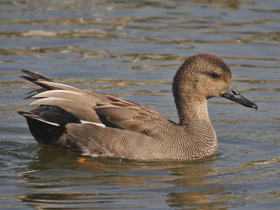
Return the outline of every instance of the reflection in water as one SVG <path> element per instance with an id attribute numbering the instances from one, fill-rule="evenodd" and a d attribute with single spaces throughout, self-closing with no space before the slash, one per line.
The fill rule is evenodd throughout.
<path id="1" fill-rule="evenodd" d="M 268 176 L 274 176 L 278 173 L 270 168 L 279 163 L 280 159 L 270 159 L 250 162 L 235 168 L 231 167 L 216 168 L 222 163 L 218 159 L 214 157 L 207 160 L 196 162 L 144 162 L 104 158 L 97 158 L 83 157 L 83 162 L 78 155 L 70 152 L 66 152 L 61 148 L 56 148 L 52 146 L 41 146 L 36 161 L 30 162 L 28 169 L 29 172 L 23 175 L 28 189 L 33 189 L 33 193 L 28 193 L 20 197 L 21 201 L 34 203 L 37 208 L 45 208 L 47 204 L 51 207 L 68 208 L 75 206 L 84 207 L 89 204 L 109 208 L 115 207 L 124 208 L 126 203 L 133 199 L 137 202 L 129 205 L 135 208 L 142 207 L 136 205 L 139 200 L 142 206 L 150 207 L 156 205 L 174 207 L 189 207 L 205 209 L 211 208 L 218 209 L 226 209 L 230 204 L 233 199 L 241 199 L 236 193 L 245 189 L 241 186 L 234 189 L 228 189 L 230 180 L 239 182 L 245 184 L 262 178 Z M 275 198 L 274 194 L 260 195 L 255 198 Z M 254 173 L 249 175 L 247 171 L 253 169 Z M 266 167 L 266 172 L 262 171 Z M 162 197 L 167 197 L 163 200 L 162 201 Z"/>
<path id="2" fill-rule="evenodd" d="M 213 161 L 198 163 L 193 164 L 185 165 L 181 168 L 174 169 L 175 173 L 180 173 L 180 180 L 175 185 L 180 189 L 167 195 L 167 202 L 169 206 L 174 207 L 183 207 L 187 206 L 195 208 L 199 207 L 200 208 L 204 208 L 206 209 L 212 207 L 214 208 L 225 205 L 222 203 L 217 203 L 217 204 L 210 199 L 211 196 L 214 196 L 225 190 L 225 188 L 214 184 L 209 182 L 206 178 L 214 174 L 215 174 L 215 170 L 211 169 L 212 164 L 214 164 Z"/>
<path id="3" fill-rule="evenodd" d="M 206 177 L 212 176 L 216 174 L 216 170 L 211 168 L 217 162 L 216 158 L 212 158 L 206 161 L 196 162 L 169 162 L 165 163 L 161 162 L 143 162 L 114 159 L 104 158 L 103 159 L 97 158 L 83 157 L 84 161 L 80 161 L 80 157 L 75 154 L 69 152 L 65 153 L 63 149 L 57 148 L 50 146 L 42 146 L 38 152 L 37 159 L 29 164 L 28 169 L 29 173 L 24 174 L 24 178 L 29 189 L 33 189 L 34 193 L 28 193 L 20 198 L 22 201 L 35 203 L 36 208 L 45 208 L 47 204 L 52 206 L 59 203 L 61 207 L 67 208 L 74 205 L 81 206 L 85 206 L 89 204 L 102 204 L 106 203 L 106 207 L 126 207 L 120 205 L 127 200 L 136 199 L 146 201 L 140 205 L 149 206 L 157 204 L 163 206 L 167 205 L 171 207 L 183 207 L 183 206 L 208 208 L 209 206 L 215 207 L 208 196 L 213 196 L 224 191 L 225 187 L 220 186 L 207 181 Z M 164 193 L 167 195 L 165 200 L 160 199 Z M 217 201 L 217 206 L 223 206 L 223 203 Z M 79 193 L 75 192 L 78 187 Z M 130 206 L 137 208 L 137 205 Z M 133 194 L 130 190 L 133 189 Z"/>
<path id="4" fill-rule="evenodd" d="M 266 2 L 258 0 L 248 1 L 238 0 L 140 1 L 89 1 L 16 0 L 0 2 L 1 17 L 0 42 L 0 167 L 0 208 L 41 209 L 123 209 L 127 208 L 170 209 L 278 209 L 280 200 L 279 171 L 279 88 L 280 84 L 279 75 L 279 40 L 279 5 L 277 1 Z M 148 105 L 173 120 L 178 121 L 170 86 L 175 71 L 186 57 L 201 52 L 215 54 L 223 58 L 231 67 L 233 75 L 233 85 L 249 98 L 258 103 L 260 109 L 253 113 L 240 106 L 221 99 L 209 100 L 209 112 L 220 140 L 219 156 L 199 162 L 142 162 L 112 159 L 101 159 L 82 157 L 62 149 L 37 144 L 28 132 L 25 120 L 15 113 L 20 109 L 29 109 L 27 100 L 22 100 L 26 92 L 33 89 L 32 85 L 24 82 L 18 78 L 21 68 L 35 71 L 53 78 L 65 78 L 56 81 L 87 89 L 121 95 L 129 99 Z"/>

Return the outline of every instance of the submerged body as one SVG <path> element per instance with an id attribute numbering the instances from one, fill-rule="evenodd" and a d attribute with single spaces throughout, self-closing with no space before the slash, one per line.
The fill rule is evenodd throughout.
<path id="1" fill-rule="evenodd" d="M 39 106 L 31 111 L 19 111 L 18 113 L 26 117 L 31 133 L 38 142 L 56 145 L 91 156 L 115 157 L 128 159 L 145 160 L 167 159 L 172 160 L 191 160 L 204 158 L 216 154 L 218 149 L 218 139 L 209 118 L 207 106 L 207 99 L 214 97 L 224 97 L 242 104 L 242 105 L 257 109 L 256 105 L 240 95 L 232 86 L 230 69 L 220 58 L 207 54 L 199 54 L 189 58 L 184 62 L 175 75 L 173 83 L 173 93 L 180 120 L 179 124 L 174 123 L 150 108 L 114 95 L 92 92 L 53 82 L 42 76 L 29 71 L 23 70 L 28 76 L 22 77 L 42 87 L 32 98 L 40 99 L 30 104 Z"/>

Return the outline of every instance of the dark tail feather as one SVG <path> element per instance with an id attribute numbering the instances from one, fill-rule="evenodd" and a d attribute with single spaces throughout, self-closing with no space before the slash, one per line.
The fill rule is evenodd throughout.
<path id="1" fill-rule="evenodd" d="M 37 115 L 30 113 L 32 112 L 24 111 L 18 111 L 18 114 L 22 115 L 27 118 L 32 118 L 30 119 L 36 120 L 43 123 L 58 127 L 61 126 L 57 123 L 48 121 L 44 119 Z"/>
<path id="2" fill-rule="evenodd" d="M 42 87 L 42 89 L 34 90 L 39 92 L 51 89 L 54 89 L 50 87 L 50 86 L 43 83 L 42 82 L 42 81 L 53 82 L 53 81 L 43 76 L 33 72 L 26 70 L 20 70 L 24 73 L 28 75 L 21 75 L 20 78 L 22 78 L 35 84 L 37 84 L 37 85 Z M 28 96 L 27 98 L 29 98 Z"/>
<path id="3" fill-rule="evenodd" d="M 25 75 L 20 76 L 20 77 L 33 83 L 41 87 L 41 89 L 36 90 L 38 91 L 55 90 L 74 90 L 80 92 L 78 88 L 77 88 L 62 84 L 53 82 L 53 81 L 45 77 L 30 71 L 26 70 L 22 70 L 23 72 L 27 74 L 27 76 Z"/>
<path id="4" fill-rule="evenodd" d="M 21 70 L 22 72 L 30 76 L 31 77 L 25 76 L 21 76 L 21 78 L 28 80 L 32 82 L 34 82 L 40 79 L 46 81 L 52 82 L 53 81 L 41 75 L 35 73 L 28 70 Z"/>
<path id="5" fill-rule="evenodd" d="M 39 93 L 46 91 L 47 90 L 43 88 L 39 88 L 34 90 L 27 92 L 29 93 L 25 93 L 29 96 L 24 97 L 24 99 L 33 99 L 31 98 Z"/>
<path id="6" fill-rule="evenodd" d="M 49 144 L 59 139 L 59 138 L 63 133 L 65 129 L 66 124 L 71 123 L 80 123 L 80 120 L 70 113 L 56 106 L 42 105 L 37 108 L 29 112 L 27 111 L 18 111 L 19 114 L 24 116 L 26 119 L 31 133 L 38 142 L 43 143 Z"/>

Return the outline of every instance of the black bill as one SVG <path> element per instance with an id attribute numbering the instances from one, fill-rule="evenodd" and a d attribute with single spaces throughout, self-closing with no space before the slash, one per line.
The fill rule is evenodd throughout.
<path id="1" fill-rule="evenodd" d="M 247 107 L 258 109 L 258 106 L 254 103 L 242 96 L 236 89 L 232 88 L 230 88 L 229 91 L 222 95 L 222 97 L 224 97 L 228 99 L 238 103 Z"/>

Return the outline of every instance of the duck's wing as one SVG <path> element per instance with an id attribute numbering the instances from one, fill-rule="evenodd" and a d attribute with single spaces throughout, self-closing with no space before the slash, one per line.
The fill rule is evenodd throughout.
<path id="1" fill-rule="evenodd" d="M 168 120 L 157 112 L 144 105 L 113 95 L 100 93 L 96 93 L 55 82 L 36 73 L 25 70 L 22 71 L 29 76 L 23 76 L 21 77 L 32 82 L 40 86 L 38 93 L 30 97 L 37 100 L 31 103 L 31 105 L 48 106 L 56 106 L 70 113 L 79 119 L 83 123 L 94 123 L 99 125 L 133 131 L 153 137 L 160 137 L 166 126 L 173 123 Z"/>

